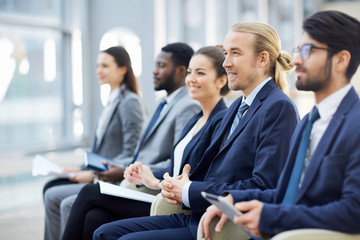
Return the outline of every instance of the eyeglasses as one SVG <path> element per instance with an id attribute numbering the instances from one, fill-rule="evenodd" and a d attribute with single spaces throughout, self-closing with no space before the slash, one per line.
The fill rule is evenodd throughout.
<path id="1" fill-rule="evenodd" d="M 319 49 L 323 50 L 332 51 L 332 49 L 330 48 L 325 48 L 316 46 L 312 44 L 305 44 L 301 47 L 297 47 L 293 49 L 293 53 L 294 55 L 298 53 L 300 53 L 302 60 L 305 60 L 309 58 L 311 53 L 312 49 Z"/>

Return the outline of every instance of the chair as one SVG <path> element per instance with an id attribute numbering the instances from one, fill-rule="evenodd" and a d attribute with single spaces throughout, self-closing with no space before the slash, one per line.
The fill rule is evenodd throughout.
<path id="1" fill-rule="evenodd" d="M 210 225 L 210 229 L 211 235 L 213 240 L 226 240 L 230 239 L 243 240 L 247 240 L 251 238 L 247 233 L 243 231 L 241 227 L 235 224 L 231 221 L 228 221 L 224 226 L 221 232 L 220 233 L 216 233 L 214 229 L 215 229 L 215 226 L 219 220 L 219 217 L 215 217 L 217 218 L 214 218 Z M 201 226 L 199 223 L 197 234 L 197 240 L 203 240 L 205 239 L 201 237 Z M 204 216 L 203 214 L 202 219 Z"/>
<path id="2" fill-rule="evenodd" d="M 360 240 L 360 234 L 350 234 L 333 231 L 321 229 L 299 229 L 297 230 L 291 230 L 282 232 L 271 238 L 271 240 L 305 240 L 303 239 L 310 240 Z M 220 233 L 215 233 L 214 229 L 217 222 L 218 222 L 219 218 L 215 218 L 211 223 L 210 227 L 211 231 L 211 235 L 214 240 L 223 240 L 232 239 L 243 240 L 247 240 L 251 237 L 245 233 L 242 228 L 238 226 L 231 221 L 227 222 Z M 197 240 L 204 240 L 201 237 L 201 226 L 199 225 L 198 229 L 198 233 Z"/>
<path id="3" fill-rule="evenodd" d="M 120 186 L 123 187 L 142 192 L 151 194 L 156 196 L 154 200 L 151 205 L 150 215 L 152 216 L 157 215 L 167 215 L 181 213 L 189 214 L 192 212 L 189 210 L 182 210 L 180 206 L 169 204 L 162 196 L 160 192 L 160 190 L 156 190 L 150 189 L 144 186 L 140 187 L 128 182 L 125 178 L 121 183 Z"/>
<path id="4" fill-rule="evenodd" d="M 182 213 L 187 214 L 191 214 L 191 212 L 192 211 L 188 210 L 181 209 L 181 207 L 176 205 L 170 204 L 162 197 L 161 193 L 158 193 L 152 203 L 150 213 L 151 216 L 160 215 L 166 215 Z"/>
<path id="5" fill-rule="evenodd" d="M 360 234 L 350 234 L 333 231 L 320 229 L 300 229 L 296 230 L 292 230 L 283 232 L 278 234 L 271 239 L 274 240 L 302 240 L 304 239 L 309 240 L 360 240 Z"/>

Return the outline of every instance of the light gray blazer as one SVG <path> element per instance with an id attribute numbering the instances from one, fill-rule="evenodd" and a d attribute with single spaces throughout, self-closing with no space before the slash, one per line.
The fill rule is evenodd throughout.
<path id="1" fill-rule="evenodd" d="M 147 165 L 153 170 L 164 168 L 169 165 L 173 146 L 177 141 L 180 136 L 183 129 L 192 116 L 200 111 L 200 105 L 189 97 L 187 88 L 185 85 L 171 102 L 163 109 L 153 128 L 152 128 L 144 142 L 140 145 L 141 141 L 138 144 L 136 152 L 140 147 L 140 151 L 137 160 Z M 145 127 L 143 129 L 141 140 L 144 137 L 144 134 L 156 110 L 148 117 Z M 126 166 L 132 162 L 133 158 L 121 159 L 121 163 Z"/>
<path id="2" fill-rule="evenodd" d="M 111 117 L 103 124 L 107 127 L 100 138 L 100 143 L 96 147 L 96 133 L 94 136 L 91 147 L 92 152 L 96 153 L 105 157 L 112 159 L 120 159 L 134 156 L 134 152 L 141 133 L 143 121 L 143 113 L 139 98 L 136 94 L 126 88 L 122 88 L 119 94 L 115 101 L 118 103 L 113 106 Z"/>

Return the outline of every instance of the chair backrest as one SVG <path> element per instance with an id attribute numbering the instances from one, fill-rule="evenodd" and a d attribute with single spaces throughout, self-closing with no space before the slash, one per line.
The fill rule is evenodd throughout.
<path id="1" fill-rule="evenodd" d="M 211 235 L 213 240 L 223 240 L 232 239 L 243 240 L 247 240 L 251 238 L 245 231 L 243 231 L 241 227 L 235 224 L 231 221 L 227 221 L 223 227 L 222 231 L 219 233 L 215 232 L 215 227 L 218 222 L 220 218 L 216 217 L 211 221 L 210 225 L 210 229 Z M 205 239 L 201 237 L 201 225 L 199 224 L 197 232 L 197 240 L 203 240 Z M 203 215 L 202 219 L 205 216 Z"/>
<path id="2" fill-rule="evenodd" d="M 360 234 L 350 234 L 339 232 L 322 229 L 298 229 L 296 230 L 292 230 L 283 232 L 278 234 L 271 239 L 274 240 L 301 240 L 305 239 L 310 240 L 339 240 L 337 239 L 346 240 L 360 240 Z"/>

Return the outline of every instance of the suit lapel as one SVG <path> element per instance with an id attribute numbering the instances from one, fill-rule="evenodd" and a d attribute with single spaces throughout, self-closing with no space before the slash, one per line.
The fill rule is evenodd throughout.
<path id="1" fill-rule="evenodd" d="M 213 142 L 218 142 L 216 143 L 220 145 L 224 140 L 226 134 L 227 135 L 229 132 L 230 128 L 237 113 L 239 107 L 242 101 L 243 96 L 242 96 L 235 102 L 234 103 L 234 107 L 232 106 L 228 111 L 230 112 L 231 110 L 231 114 L 226 114 L 223 120 L 223 123 L 225 120 L 225 123 L 221 125 L 223 125 L 221 130 L 219 131 L 220 133 L 217 137 L 217 139 Z M 218 150 L 220 150 L 219 148 Z"/>
<path id="2" fill-rule="evenodd" d="M 316 175 L 316 174 L 319 169 L 324 157 L 328 150 L 331 146 L 331 143 L 336 136 L 337 133 L 340 129 L 345 118 L 346 113 L 349 111 L 353 102 L 357 97 L 355 92 L 352 88 L 342 101 L 330 122 L 321 139 L 312 157 L 305 173 L 304 179 L 301 188 L 299 189 L 299 193 L 297 197 L 297 201 L 299 201 L 311 184 Z"/>
<path id="3" fill-rule="evenodd" d="M 207 121 L 203 127 L 199 131 L 192 139 L 187 146 L 184 151 L 183 156 L 183 160 L 181 164 L 181 170 L 185 165 L 185 164 L 189 162 L 188 159 L 189 155 L 192 151 L 192 150 L 197 144 L 201 138 L 204 133 L 207 132 L 207 128 L 208 128 L 212 118 L 220 111 L 224 108 L 226 107 L 226 106 L 223 100 L 220 100 L 212 111 Z M 189 128 L 186 132 L 190 131 L 190 130 L 194 125 L 202 116 L 203 115 L 202 112 L 198 114 L 192 125 L 191 123 L 191 128 Z M 183 137 L 179 138 L 182 139 Z"/>
<path id="4" fill-rule="evenodd" d="M 261 102 L 256 97 L 246 113 L 241 119 L 238 126 L 236 128 L 224 145 L 222 149 L 226 148 L 229 144 L 233 144 L 232 143 L 243 130 L 255 113 L 261 105 Z"/>
<path id="5" fill-rule="evenodd" d="M 98 147 L 96 145 L 97 140 L 96 133 L 95 133 L 93 138 L 91 142 L 91 150 L 92 152 L 97 153 L 98 151 Z"/>
<path id="6" fill-rule="evenodd" d="M 232 120 L 231 115 L 232 117 L 234 110 L 235 112 L 234 108 L 240 104 L 242 97 L 238 98 L 240 99 L 235 100 L 235 101 L 230 107 L 225 114 L 225 115 L 221 123 L 221 126 L 213 140 L 206 150 L 196 167 L 190 174 L 190 178 L 194 174 L 195 178 L 198 172 L 202 172 L 203 170 L 208 168 L 208 162 L 213 160 L 216 157 L 212 156 L 215 154 L 216 155 L 219 150 L 219 146 L 220 146 L 226 132 L 229 127 L 228 127 L 232 122 Z M 211 115 L 213 114 L 212 112 Z"/>
<path id="7" fill-rule="evenodd" d="M 180 173 L 181 173 L 184 166 L 189 162 L 188 159 L 189 155 L 195 146 L 198 142 L 201 136 L 197 136 L 194 140 L 194 137 L 191 141 L 190 140 L 191 144 L 189 143 L 185 149 L 183 155 L 182 162 L 181 160 Z"/>
<path id="8" fill-rule="evenodd" d="M 150 131 L 147 135 L 147 138 L 143 141 L 146 142 L 148 138 L 152 135 L 156 128 L 157 128 L 167 115 L 175 104 L 185 95 L 187 91 L 186 87 L 183 87 L 183 89 L 181 89 L 171 102 L 166 104 L 161 112 L 159 117 Z"/>
<path id="9" fill-rule="evenodd" d="M 308 117 L 308 115 L 306 115 L 301 121 L 296 128 L 296 130 L 294 131 L 292 139 L 290 143 L 289 152 L 287 159 L 287 160 L 279 178 L 279 180 L 276 187 L 277 191 L 276 202 L 282 202 L 283 199 L 293 170 L 297 153 L 298 149 L 301 139 L 302 133 L 307 121 Z"/>
<path id="10" fill-rule="evenodd" d="M 266 83 L 258 93 L 251 104 L 244 116 L 240 120 L 239 124 L 230 137 L 226 142 L 220 151 L 220 152 L 232 143 L 243 130 L 253 116 L 261 106 L 263 101 L 269 93 L 274 87 L 277 87 L 273 80 L 271 80 Z M 238 107 L 239 107 L 242 99 L 236 109 L 236 113 L 234 114 L 232 119 L 230 120 L 231 124 L 226 126 L 230 129 L 232 123 L 235 116 L 237 112 Z"/>
<path id="11" fill-rule="evenodd" d="M 185 127 L 179 139 L 175 144 L 173 147 L 173 150 L 172 155 L 175 149 L 175 148 L 180 141 L 185 137 L 202 115 L 202 113 L 198 113 L 194 119 L 193 117 Z M 184 150 L 184 151 L 180 168 L 181 171 L 183 167 L 183 165 L 185 165 L 184 160 L 187 162 L 187 160 L 186 160 L 194 145 L 188 144 Z M 173 173 L 174 163 L 175 162 L 171 161 L 170 168 L 170 174 L 172 177 Z M 174 158 L 174 156 L 171 157 Z M 188 149 L 189 147 L 189 151 Z"/>
<path id="12" fill-rule="evenodd" d="M 201 136 L 203 133 L 204 132 L 202 128 L 190 141 L 185 148 L 183 153 L 183 157 L 181 162 L 180 171 L 182 170 L 186 163 L 188 163 L 188 159 L 189 155 L 192 151 L 193 149 L 197 144 L 201 137 Z M 193 125 L 191 127 L 191 128 L 195 126 L 194 125 L 199 120 L 202 115 L 202 113 L 196 120 Z M 202 127 L 205 128 L 206 126 Z M 190 129 L 189 130 L 190 132 Z"/>
<path id="13" fill-rule="evenodd" d="M 112 119 L 113 118 L 118 106 L 120 101 L 120 97 L 118 96 L 115 100 L 111 107 L 109 117 L 106 119 L 105 120 L 103 124 L 105 127 L 104 131 L 102 131 L 102 132 L 99 139 L 99 143 L 97 147 L 99 149 L 103 141 L 105 134 L 107 131 L 109 127 L 110 123 Z"/>
<path id="14" fill-rule="evenodd" d="M 233 133 L 234 136 L 231 136 L 229 140 L 225 140 L 226 134 L 228 134 L 234 118 L 242 101 L 242 96 L 238 99 L 232 104 L 227 112 L 224 117 L 222 124 L 222 128 L 218 131 L 218 135 L 214 141 L 209 147 L 204 154 L 197 167 L 190 176 L 196 178 L 197 172 L 201 173 L 204 169 L 208 169 L 215 160 L 226 148 L 230 146 L 230 143 L 234 141 L 235 137 L 239 135 L 243 130 L 256 112 L 261 106 L 263 101 L 271 91 L 273 88 L 277 87 L 274 81 L 271 80 L 265 84 L 254 99 L 253 103 L 252 103 L 244 117 L 240 122 L 237 128 Z M 221 147 L 223 141 L 226 141 L 223 147 Z"/>

